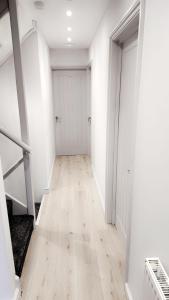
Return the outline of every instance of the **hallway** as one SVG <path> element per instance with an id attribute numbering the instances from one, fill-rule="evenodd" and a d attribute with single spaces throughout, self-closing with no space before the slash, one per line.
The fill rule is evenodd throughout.
<path id="1" fill-rule="evenodd" d="M 123 285 L 124 259 L 121 245 L 115 228 L 105 223 L 102 209 L 91 170 L 90 159 L 86 156 L 61 156 L 56 159 L 50 193 L 46 196 L 43 207 L 39 225 L 33 233 L 21 280 L 22 294 L 22 300 L 50 300 L 54 299 L 63 300 L 110 300 L 108 299 L 121 300 L 126 299 Z"/>

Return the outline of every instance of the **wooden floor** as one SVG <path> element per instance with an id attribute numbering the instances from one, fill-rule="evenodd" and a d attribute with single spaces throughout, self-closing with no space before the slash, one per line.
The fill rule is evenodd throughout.
<path id="1" fill-rule="evenodd" d="M 103 212 L 92 175 L 89 158 L 86 156 L 64 156 L 58 158 L 55 165 L 51 190 L 45 199 L 39 226 L 35 230 L 32 237 L 24 268 L 23 274 L 21 279 L 22 299 L 27 300 L 55 300 L 110 300 L 108 299 L 121 300 L 126 299 L 123 284 L 124 262 L 122 250 L 116 230 L 113 226 L 105 224 L 104 219 Z"/>

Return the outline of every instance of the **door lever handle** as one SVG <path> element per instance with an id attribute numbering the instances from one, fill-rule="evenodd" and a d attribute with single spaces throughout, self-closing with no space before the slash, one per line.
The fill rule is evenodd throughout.
<path id="1" fill-rule="evenodd" d="M 59 119 L 59 117 L 58 116 L 55 117 L 56 121 L 57 123 Z"/>
<path id="2" fill-rule="evenodd" d="M 88 117 L 88 121 L 91 125 L 91 117 Z"/>

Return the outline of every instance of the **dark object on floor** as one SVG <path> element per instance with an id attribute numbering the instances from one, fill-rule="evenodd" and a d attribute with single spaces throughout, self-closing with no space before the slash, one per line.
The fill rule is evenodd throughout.
<path id="1" fill-rule="evenodd" d="M 12 245 L 14 260 L 15 269 L 16 275 L 20 277 L 21 275 L 25 259 L 28 247 L 32 233 L 33 229 L 33 216 L 27 215 L 13 215 L 13 205 L 12 200 L 8 199 L 7 200 L 7 205 L 9 221 Z"/>
<path id="2" fill-rule="evenodd" d="M 40 208 L 41 203 L 35 203 L 35 211 L 36 219 L 37 219 Z"/>

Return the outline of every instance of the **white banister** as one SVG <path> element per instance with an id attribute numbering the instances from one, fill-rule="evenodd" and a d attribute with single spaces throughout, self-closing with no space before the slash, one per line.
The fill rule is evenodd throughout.
<path id="1" fill-rule="evenodd" d="M 27 110 L 25 94 L 23 75 L 22 61 L 21 52 L 19 32 L 18 18 L 17 11 L 17 4 L 16 0 L 8 0 L 9 4 L 9 12 L 10 14 L 11 28 L 13 45 L 14 61 L 16 80 L 17 93 L 19 112 L 21 132 L 22 141 L 26 144 L 29 145 L 29 132 L 28 125 Z M 29 214 L 34 216 L 35 219 L 35 211 L 33 191 L 32 182 L 31 161 L 31 157 L 28 152 L 23 151 L 24 159 L 24 164 L 25 182 L 27 199 L 28 213 Z"/>
<path id="2" fill-rule="evenodd" d="M 3 176 L 4 181 L 10 174 L 12 174 L 16 169 L 17 168 L 24 162 L 22 161 L 24 161 L 23 158 L 18 161 L 7 170 Z"/>
<path id="3" fill-rule="evenodd" d="M 17 145 L 25 151 L 29 153 L 31 152 L 31 150 L 29 146 L 25 143 L 21 141 L 16 137 L 11 134 L 6 130 L 4 128 L 0 128 L 0 133 L 6 137 Z"/>
<path id="4" fill-rule="evenodd" d="M 8 193 L 5 193 L 6 197 L 11 200 L 16 204 L 26 210 L 27 208 L 28 207 L 16 198 Z"/>

